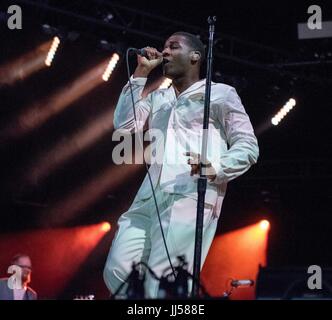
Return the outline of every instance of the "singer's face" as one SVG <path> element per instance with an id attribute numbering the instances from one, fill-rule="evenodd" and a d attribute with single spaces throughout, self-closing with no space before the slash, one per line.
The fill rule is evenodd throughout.
<path id="1" fill-rule="evenodd" d="M 185 76 L 188 72 L 189 68 L 193 68 L 192 67 L 190 56 L 190 53 L 193 49 L 188 45 L 185 37 L 180 35 L 173 35 L 167 39 L 162 52 L 164 58 L 163 63 L 163 67 L 164 75 L 174 80 L 174 79 Z"/>

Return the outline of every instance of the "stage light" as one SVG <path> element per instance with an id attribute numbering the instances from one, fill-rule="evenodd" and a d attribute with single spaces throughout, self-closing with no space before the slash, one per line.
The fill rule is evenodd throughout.
<path id="1" fill-rule="evenodd" d="M 260 223 L 260 228 L 264 231 L 265 231 L 269 230 L 270 226 L 270 224 L 268 220 L 262 220 Z"/>
<path id="2" fill-rule="evenodd" d="M 159 89 L 166 89 L 172 84 L 172 80 L 168 78 L 165 78 L 164 80 L 159 87 Z"/>
<path id="3" fill-rule="evenodd" d="M 102 223 L 100 230 L 101 228 L 101 232 L 102 231 L 106 233 L 111 230 L 111 224 L 109 222 L 106 222 Z"/>
<path id="4" fill-rule="evenodd" d="M 59 228 L 32 230 L 15 233 L 0 234 L 0 266 L 6 266 L 14 253 L 23 251 L 31 256 L 32 261 L 35 262 L 34 269 L 33 282 L 36 286 L 39 296 L 45 299 L 55 299 L 67 286 L 89 257 L 108 234 L 101 228 L 106 222 L 102 222 L 86 226 L 82 226 Z"/>
<path id="5" fill-rule="evenodd" d="M 229 290 L 230 279 L 251 279 L 255 280 L 259 271 L 259 266 L 265 266 L 267 258 L 268 233 L 266 228 L 269 224 L 267 220 L 262 220 L 252 225 L 223 234 L 216 237 L 213 241 L 212 245 L 205 262 L 202 271 L 202 281 L 208 293 L 213 296 L 222 296 L 225 291 Z M 230 298 L 236 300 L 251 300 L 255 298 L 255 285 L 244 288 L 234 290 Z"/>
<path id="6" fill-rule="evenodd" d="M 60 41 L 59 37 L 55 36 L 53 39 L 53 41 L 46 58 L 45 61 L 45 65 L 50 66 L 51 66 L 53 60 L 56 52 L 60 43 Z"/>
<path id="7" fill-rule="evenodd" d="M 25 176 L 25 180 L 30 184 L 35 184 L 39 183 L 51 173 L 67 161 L 88 148 L 92 145 L 97 143 L 104 135 L 113 130 L 113 122 L 114 108 L 109 108 L 109 109 L 93 120 L 89 122 L 78 131 L 64 141 L 62 140 L 54 145 L 50 145 L 49 149 L 44 151 L 41 155 L 33 160 L 32 166 L 28 167 L 24 174 Z"/>
<path id="8" fill-rule="evenodd" d="M 53 40 L 50 40 L 41 44 L 37 47 L 15 59 L 4 64 L 0 65 L 0 87 L 3 85 L 13 85 L 15 82 L 24 80 L 33 74 L 46 67 L 45 64 L 45 58 Z"/>
<path id="9" fill-rule="evenodd" d="M 94 89 L 103 82 L 102 81 L 101 76 L 107 62 L 105 60 L 100 63 L 79 76 L 70 83 L 65 84 L 62 88 L 60 88 L 55 92 L 45 97 L 43 100 L 34 102 L 31 106 L 24 108 L 23 112 L 10 122 L 7 125 L 1 132 L 1 137 L 3 140 L 16 139 L 43 125 L 47 121 L 58 114 L 75 101 Z"/>
<path id="10" fill-rule="evenodd" d="M 296 100 L 293 98 L 292 98 L 288 100 L 288 101 L 279 111 L 271 120 L 271 123 L 276 126 L 277 125 L 281 122 L 281 121 L 296 104 Z"/>
<path id="11" fill-rule="evenodd" d="M 99 175 L 94 177 L 83 185 L 80 186 L 75 190 L 64 198 L 53 204 L 52 207 L 47 209 L 47 214 L 41 215 L 41 219 L 40 221 L 41 225 L 56 225 L 65 223 L 74 219 L 76 215 L 90 207 L 112 190 L 117 188 L 126 181 L 127 181 L 140 170 L 142 170 L 143 166 L 139 164 L 132 164 L 130 165 L 114 166 L 112 165 L 101 171 Z"/>
<path id="12" fill-rule="evenodd" d="M 293 98 L 292 97 L 289 101 L 289 103 L 293 106 L 297 105 L 296 104 L 296 100 Z"/>
<path id="13" fill-rule="evenodd" d="M 109 80 L 109 78 L 117 64 L 120 58 L 118 54 L 116 53 L 114 53 L 103 75 L 102 74 L 102 78 L 105 82 Z"/>

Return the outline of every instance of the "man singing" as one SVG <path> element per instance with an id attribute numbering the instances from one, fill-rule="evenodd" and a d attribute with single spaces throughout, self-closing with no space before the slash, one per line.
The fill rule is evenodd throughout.
<path id="1" fill-rule="evenodd" d="M 202 141 L 205 85 L 205 79 L 200 79 L 200 69 L 205 57 L 204 44 L 195 36 L 185 32 L 176 32 L 168 38 L 161 53 L 154 48 L 146 47 L 147 57 L 137 55 L 138 66 L 131 78 L 135 104 L 136 122 L 134 115 L 130 90 L 128 83 L 123 89 L 116 107 L 114 118 L 115 129 L 126 129 L 132 132 L 141 131 L 147 121 L 150 128 L 158 130 L 163 133 L 163 138 L 155 143 L 156 149 L 163 149 L 162 163 L 152 162 L 149 170 L 160 214 L 161 222 L 171 262 L 176 265 L 177 257 L 184 255 L 188 265 L 188 271 L 192 273 L 194 251 L 197 202 L 197 177 L 200 171 L 200 151 Z M 211 94 L 206 173 L 208 181 L 205 199 L 202 253 L 202 266 L 206 257 L 214 236 L 228 182 L 244 173 L 257 161 L 259 152 L 257 141 L 249 118 L 234 88 L 220 83 L 212 83 Z M 104 271 L 105 282 L 113 295 L 131 271 L 133 262 L 144 262 L 160 277 L 170 265 L 164 243 L 148 175 L 146 176 L 130 208 L 119 218 L 117 231 L 108 256 Z M 156 90 L 143 99 L 142 94 L 149 73 L 161 63 L 164 75 L 172 80 L 172 86 L 167 89 Z M 146 298 L 158 298 L 159 283 L 147 272 L 145 284 Z M 122 288 L 122 293 L 126 292 L 126 284 Z"/>

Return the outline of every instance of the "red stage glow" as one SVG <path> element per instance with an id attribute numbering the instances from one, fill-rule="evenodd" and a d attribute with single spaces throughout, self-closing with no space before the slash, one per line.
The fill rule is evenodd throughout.
<path id="1" fill-rule="evenodd" d="M 230 288 L 230 279 L 251 279 L 255 281 L 259 269 L 259 265 L 266 266 L 266 255 L 269 224 L 265 219 L 257 224 L 227 233 L 216 237 L 213 243 L 208 255 L 202 271 L 202 280 L 208 292 L 213 296 L 222 296 L 224 292 Z M 244 300 L 255 299 L 255 286 L 251 287 L 234 289 L 230 299 L 239 300 Z"/>
<path id="2" fill-rule="evenodd" d="M 80 267 L 110 229 L 111 227 L 107 221 L 89 226 L 82 226 L 73 228 L 51 229 L 24 232 L 15 234 L 6 234 L 0 236 L 0 277 L 5 276 L 11 259 L 16 253 L 21 252 L 28 254 L 31 257 L 33 266 L 31 287 L 37 291 L 40 299 L 55 299 L 69 283 Z"/>

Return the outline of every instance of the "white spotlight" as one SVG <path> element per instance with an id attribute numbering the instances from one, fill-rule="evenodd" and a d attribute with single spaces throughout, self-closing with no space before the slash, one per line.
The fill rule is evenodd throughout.
<path id="1" fill-rule="evenodd" d="M 60 41 L 59 37 L 55 36 L 53 39 L 52 45 L 51 46 L 49 50 L 46 58 L 45 61 L 46 66 L 51 66 L 53 60 L 56 52 L 60 43 Z"/>
<path id="2" fill-rule="evenodd" d="M 115 52 L 110 60 L 108 65 L 102 76 L 102 78 L 105 82 L 109 80 L 109 78 L 118 62 L 120 58 L 118 54 L 116 53 Z"/>
<path id="3" fill-rule="evenodd" d="M 278 112 L 271 120 L 271 123 L 276 126 L 277 125 L 281 122 L 281 121 L 288 113 L 296 104 L 296 100 L 292 98 L 287 101 L 287 102 Z"/>

